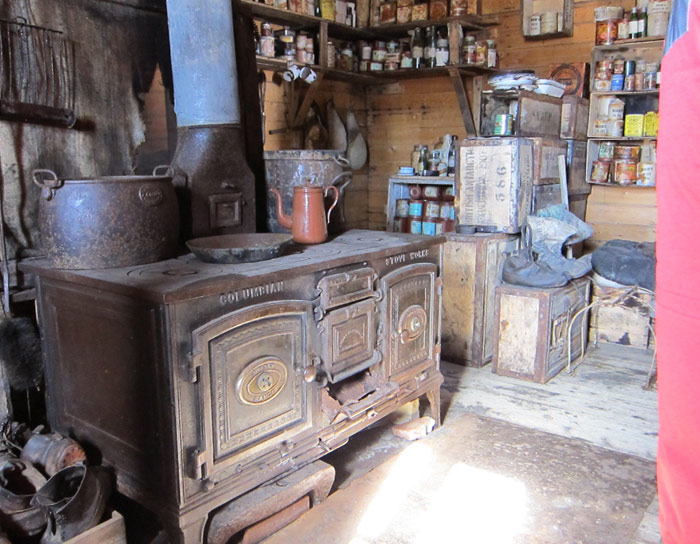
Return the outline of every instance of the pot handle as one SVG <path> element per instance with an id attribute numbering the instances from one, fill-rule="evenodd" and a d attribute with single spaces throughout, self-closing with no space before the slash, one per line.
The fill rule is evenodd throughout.
<path id="1" fill-rule="evenodd" d="M 331 181 L 331 185 L 337 186 L 341 194 L 347 186 L 352 180 L 352 171 L 344 171 L 339 174 Z M 340 185 L 335 185 L 345 177 L 351 178 Z"/>
<path id="2" fill-rule="evenodd" d="M 327 214 L 327 223 L 330 223 L 330 216 L 331 212 L 337 204 L 339 197 L 339 192 L 337 187 L 333 185 L 329 185 L 324 188 L 324 195 L 326 197 L 329 190 L 333 191 L 335 194 L 334 200 L 332 204 L 329 208 Z"/>
<path id="3" fill-rule="evenodd" d="M 350 165 L 349 160 L 345 157 L 337 156 L 333 158 L 333 159 L 336 163 L 344 167 L 350 167 Z"/>
<path id="4" fill-rule="evenodd" d="M 33 182 L 42 189 L 42 196 L 48 201 L 54 197 L 57 189 L 63 186 L 63 180 L 58 179 L 56 173 L 49 169 L 35 169 L 32 173 Z M 49 176 L 48 179 L 40 176 L 45 175 Z"/>
<path id="5" fill-rule="evenodd" d="M 154 168 L 152 172 L 153 177 L 154 176 L 159 176 L 158 171 L 162 169 L 165 169 L 164 173 L 160 175 L 162 175 L 167 176 L 172 178 L 175 174 L 174 170 L 172 166 L 167 164 L 163 164 L 165 165 L 159 165 L 155 167 Z"/>

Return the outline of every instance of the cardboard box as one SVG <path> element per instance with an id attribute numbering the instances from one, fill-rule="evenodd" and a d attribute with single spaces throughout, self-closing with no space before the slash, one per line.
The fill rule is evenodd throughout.
<path id="1" fill-rule="evenodd" d="M 541 383 L 545 383 L 563 369 L 568 361 L 568 337 L 569 327 L 575 314 L 587 305 L 590 297 L 590 281 L 586 278 L 579 278 L 562 287 L 547 289 L 530 288 L 504 284 L 496 287 L 498 338 L 491 371 L 498 374 L 511 376 Z M 571 356 L 573 360 L 582 353 L 582 339 L 581 330 L 586 331 L 588 312 L 584 312 L 575 319 L 571 328 Z M 585 344 L 586 336 L 585 331 L 582 338 Z"/>
<path id="2" fill-rule="evenodd" d="M 531 139 L 521 138 L 464 139 L 458 146 L 456 175 L 457 209 L 460 223 L 477 226 L 491 232 L 519 233 L 521 228 L 525 223 L 532 203 L 533 173 L 533 143 Z"/>

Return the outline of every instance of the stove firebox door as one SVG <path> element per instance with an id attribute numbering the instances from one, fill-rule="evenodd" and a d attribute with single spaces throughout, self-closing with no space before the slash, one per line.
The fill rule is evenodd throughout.
<path id="1" fill-rule="evenodd" d="M 281 301 L 261 304 L 233 312 L 200 327 L 193 332 L 193 362 L 199 369 L 198 380 L 203 445 L 197 450 L 198 466 L 191 470 L 191 477 L 220 481 L 245 468 L 246 464 L 269 457 L 272 464 L 281 455 L 280 451 L 293 445 L 293 438 L 313 427 L 310 385 L 304 379 L 304 369 L 310 365 L 310 327 L 313 322 L 312 305 L 303 301 Z"/>
<path id="2" fill-rule="evenodd" d="M 385 305 L 386 332 L 383 340 L 385 355 L 385 367 L 386 378 L 395 381 L 403 381 L 403 371 L 415 372 L 415 367 L 420 366 L 428 367 L 437 364 L 434 348 L 436 340 L 436 284 L 437 266 L 430 263 L 416 263 L 396 270 L 384 276 L 381 283 L 385 297 L 383 301 Z"/>

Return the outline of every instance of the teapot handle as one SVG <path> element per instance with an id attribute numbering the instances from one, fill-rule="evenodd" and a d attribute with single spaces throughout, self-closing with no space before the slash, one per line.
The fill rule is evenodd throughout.
<path id="1" fill-rule="evenodd" d="M 331 212 L 337 204 L 339 197 L 339 192 L 337 187 L 333 185 L 329 185 L 324 188 L 324 196 L 327 196 L 329 189 L 335 193 L 334 200 L 332 204 L 329 208 L 327 214 L 327 223 L 330 223 L 330 216 Z"/>

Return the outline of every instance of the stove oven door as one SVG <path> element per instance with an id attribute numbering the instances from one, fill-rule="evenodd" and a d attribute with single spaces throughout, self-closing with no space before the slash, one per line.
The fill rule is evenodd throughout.
<path id="1" fill-rule="evenodd" d="M 417 263 L 412 265 L 405 266 L 384 276 L 381 281 L 381 288 L 385 295 L 383 302 L 385 320 L 383 328 L 382 340 L 385 364 L 383 366 L 387 380 L 402 382 L 408 377 L 413 377 L 420 369 L 438 365 L 436 348 L 439 332 L 439 309 L 436 303 L 437 266 L 430 263 Z"/>
<path id="2" fill-rule="evenodd" d="M 193 362 L 198 371 L 201 444 L 192 460 L 191 477 L 217 483 L 254 465 L 254 472 L 265 465 L 272 469 L 280 463 L 282 455 L 292 449 L 299 435 L 312 428 L 313 395 L 304 377 L 304 369 L 310 365 L 310 326 L 314 322 L 311 304 L 303 301 L 280 301 L 260 304 L 228 314 L 193 331 Z"/>

